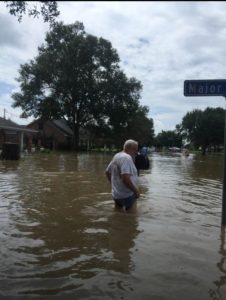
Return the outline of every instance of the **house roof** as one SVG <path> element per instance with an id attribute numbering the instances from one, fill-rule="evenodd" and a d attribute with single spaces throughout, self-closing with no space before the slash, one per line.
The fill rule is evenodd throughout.
<path id="1" fill-rule="evenodd" d="M 54 127 L 58 130 L 65 135 L 73 136 L 73 132 L 69 126 L 68 127 L 67 123 L 65 119 L 45 120 L 47 121 L 45 121 L 40 118 L 41 119 L 37 119 L 33 121 L 30 124 L 26 125 L 30 127 L 33 124 L 40 121 L 44 122 L 48 122 L 48 124 L 49 124 L 53 127 Z"/>
<path id="2" fill-rule="evenodd" d="M 0 129 L 13 130 L 13 131 L 28 132 L 34 132 L 32 133 L 38 132 L 37 130 L 29 129 L 28 129 L 21 125 L 19 125 L 16 123 L 10 120 L 7 120 L 1 117 L 0 118 Z"/>
<path id="3" fill-rule="evenodd" d="M 18 127 L 19 125 L 15 123 L 8 119 L 8 120 L 1 117 L 0 118 L 0 126 L 5 126 Z"/>
<path id="4" fill-rule="evenodd" d="M 52 121 L 56 127 L 57 127 L 62 130 L 69 135 L 73 135 L 73 132 L 69 126 L 67 125 L 66 120 L 62 119 L 57 119 L 59 120 L 54 120 Z"/>

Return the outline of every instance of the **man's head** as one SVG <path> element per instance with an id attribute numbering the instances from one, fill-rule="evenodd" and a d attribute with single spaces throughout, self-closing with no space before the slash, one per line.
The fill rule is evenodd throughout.
<path id="1" fill-rule="evenodd" d="M 130 139 L 126 141 L 123 146 L 123 149 L 125 152 L 133 157 L 135 157 L 136 154 L 138 150 L 138 142 L 137 142 L 134 140 Z"/>

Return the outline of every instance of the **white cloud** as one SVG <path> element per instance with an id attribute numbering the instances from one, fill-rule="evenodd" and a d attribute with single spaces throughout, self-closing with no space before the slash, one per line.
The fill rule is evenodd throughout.
<path id="1" fill-rule="evenodd" d="M 150 107 L 150 115 L 154 120 L 156 134 L 162 130 L 174 129 L 175 125 L 181 122 L 182 118 L 187 112 L 197 108 L 203 109 L 208 106 L 215 107 L 220 106 L 224 108 L 225 104 L 223 97 L 192 97 L 188 98 L 183 96 L 183 84 L 185 79 L 216 79 L 226 78 L 225 58 L 226 48 L 226 3 L 213 1 L 196 2 L 136 1 L 102 1 L 70 1 L 66 2 L 60 1 L 58 3 L 61 14 L 58 20 L 63 20 L 66 25 L 78 21 L 83 22 L 87 32 L 109 40 L 120 56 L 122 68 L 129 77 L 133 76 L 142 82 L 143 87 L 141 103 Z M 48 25 L 43 23 L 42 19 L 38 20 L 24 16 L 21 23 L 7 12 L 4 4 L 0 2 L 0 25 L 6 27 L 0 34 L 0 83 L 10 84 L 16 88 L 17 84 L 14 79 L 18 74 L 19 65 L 33 58 L 37 53 L 37 47 L 44 41 L 45 33 L 48 29 Z M 0 85 L 0 106 L 11 105 L 10 94 L 1 93 L 1 84 Z"/>

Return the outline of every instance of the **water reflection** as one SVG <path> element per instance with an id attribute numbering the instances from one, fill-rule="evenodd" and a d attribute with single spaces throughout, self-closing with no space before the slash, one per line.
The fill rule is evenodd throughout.
<path id="1" fill-rule="evenodd" d="M 110 225 L 109 230 L 109 248 L 113 254 L 113 269 L 116 271 L 129 274 L 132 269 L 133 269 L 132 256 L 134 250 L 135 240 L 139 232 L 138 229 L 138 223 L 136 213 L 116 212 L 110 216 L 108 220 Z"/>
<path id="2" fill-rule="evenodd" d="M 0 158 L 0 172 L 2 173 L 6 173 L 7 171 L 7 173 L 11 171 L 16 171 L 18 168 L 20 164 L 21 163 L 17 160 L 9 161 L 11 160 L 1 160 Z"/>
<path id="3" fill-rule="evenodd" d="M 190 158 L 154 154 L 150 157 L 151 169 L 140 173 L 141 195 L 136 213 L 127 213 L 115 211 L 111 196 L 109 183 L 105 177 L 104 171 L 112 156 L 91 154 L 52 154 L 28 156 L 17 162 L 0 162 L 0 223 L 1 227 L 0 238 L 1 250 L 0 265 L 0 296 L 24 297 L 37 296 L 41 298 L 51 296 L 61 299 L 70 295 L 72 299 L 138 299 L 161 299 L 176 300 L 181 298 L 194 300 L 211 299 L 223 299 L 226 295 L 226 256 L 225 235 L 221 232 L 220 247 L 216 242 L 221 220 L 222 166 L 220 157 L 202 158 L 197 156 Z"/>
<path id="4" fill-rule="evenodd" d="M 225 299 L 224 296 L 224 294 L 222 294 L 222 289 L 226 287 L 226 264 L 225 266 L 226 258 L 226 253 L 225 234 L 226 234 L 225 229 L 226 231 L 225 227 L 222 226 L 221 229 L 220 240 L 221 242 L 219 252 L 221 256 L 220 255 L 220 260 L 217 264 L 217 266 L 219 270 L 221 275 L 218 280 L 214 281 L 214 283 L 216 287 L 216 289 L 210 289 L 209 292 L 211 299 L 217 300 L 221 300 Z"/>
<path id="5" fill-rule="evenodd" d="M 114 211 L 114 207 L 110 192 L 110 187 L 105 177 L 103 166 L 107 158 L 101 156 L 91 157 L 86 155 L 66 157 L 62 155 L 53 155 L 50 160 L 48 156 L 40 156 L 37 160 L 29 158 L 19 165 L 13 177 L 6 180 L 12 191 L 11 209 L 6 209 L 8 213 L 3 230 L 6 237 L 2 241 L 2 250 L 6 259 L 1 265 L 1 281 L 6 283 L 4 290 L 5 295 L 51 295 L 60 295 L 64 292 L 76 290 L 78 296 L 89 297 L 92 293 L 93 288 L 91 283 L 96 282 L 104 290 L 109 289 L 109 294 L 119 289 L 124 289 L 128 284 L 118 274 L 129 274 L 133 266 L 132 261 L 132 253 L 135 239 L 138 232 L 137 227 L 138 223 L 136 214 L 122 213 Z M 109 272 L 107 281 L 103 277 L 107 276 L 105 271 Z M 9 198 L 9 189 L 4 192 Z M 116 280 L 117 276 L 121 278 Z"/>
<path id="6" fill-rule="evenodd" d="M 194 181 L 197 180 L 204 179 L 209 180 L 207 179 L 213 180 L 217 180 L 221 181 L 223 173 L 223 155 L 215 155 L 211 154 L 204 156 L 197 154 L 195 158 L 195 160 L 193 160 L 194 166 L 190 169 L 192 177 Z"/>

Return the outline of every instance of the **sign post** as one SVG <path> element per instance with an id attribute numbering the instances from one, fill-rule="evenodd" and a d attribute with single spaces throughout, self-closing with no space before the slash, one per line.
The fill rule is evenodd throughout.
<path id="1" fill-rule="evenodd" d="M 223 184 L 223 188 L 222 205 L 222 225 L 225 226 L 226 224 L 226 111 L 225 114 L 225 120 L 224 137 L 224 171 Z M 226 100 L 226 97 L 225 98 Z"/>
<path id="2" fill-rule="evenodd" d="M 226 80 L 224 79 L 220 79 L 216 80 L 185 80 L 184 83 L 184 96 L 224 96 L 225 100 L 226 98 Z M 224 139 L 224 172 L 223 185 L 222 206 L 222 225 L 225 226 L 226 224 L 226 110 L 225 112 L 225 118 Z"/>

